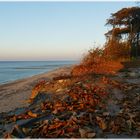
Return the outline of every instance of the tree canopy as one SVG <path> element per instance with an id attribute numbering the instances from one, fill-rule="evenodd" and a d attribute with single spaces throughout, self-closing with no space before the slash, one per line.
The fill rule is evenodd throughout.
<path id="1" fill-rule="evenodd" d="M 140 8 L 138 7 L 133 7 L 129 8 L 124 8 L 120 10 L 115 13 L 111 14 L 111 16 L 107 21 L 106 25 L 108 25 L 112 26 L 112 29 L 108 31 L 105 35 L 107 37 L 107 41 L 109 39 L 113 40 L 114 39 L 123 42 L 128 42 L 130 44 L 131 48 L 131 55 L 134 56 L 140 55 L 140 49 L 139 45 L 140 37 Z"/>

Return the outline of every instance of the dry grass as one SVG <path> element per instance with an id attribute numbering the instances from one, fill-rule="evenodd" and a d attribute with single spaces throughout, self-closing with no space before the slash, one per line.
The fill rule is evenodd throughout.
<path id="1" fill-rule="evenodd" d="M 99 48 L 89 50 L 88 54 L 84 57 L 81 63 L 73 68 L 72 73 L 73 76 L 79 76 L 81 75 L 94 73 L 97 74 L 114 74 L 119 71 L 119 70 L 123 68 L 123 64 L 121 62 L 127 59 L 128 60 L 130 55 L 129 54 L 129 49 L 127 45 L 121 43 L 119 47 L 119 43 L 114 42 L 114 45 L 113 42 L 109 42 L 103 49 L 99 49 Z"/>
<path id="2" fill-rule="evenodd" d="M 131 49 L 130 45 L 126 42 L 120 42 L 115 40 L 112 40 L 108 41 L 105 45 L 104 54 L 109 58 L 112 60 L 118 60 L 123 61 L 130 60 L 130 47 Z"/>
<path id="3" fill-rule="evenodd" d="M 93 74 L 91 73 L 100 74 L 114 74 L 118 71 L 123 68 L 123 65 L 118 61 L 119 62 L 115 61 L 101 61 L 100 63 L 96 63 L 92 65 L 85 65 L 81 64 L 74 67 L 72 71 L 72 75 L 74 76 L 78 76 L 86 74 Z"/>

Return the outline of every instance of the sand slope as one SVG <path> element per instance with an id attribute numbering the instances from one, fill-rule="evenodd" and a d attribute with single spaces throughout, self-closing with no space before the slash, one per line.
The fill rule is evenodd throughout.
<path id="1" fill-rule="evenodd" d="M 54 77 L 63 74 L 69 74 L 71 72 L 72 66 L 67 66 L 69 67 L 64 67 L 56 69 L 50 72 L 45 73 L 37 75 L 27 78 L 19 80 L 17 80 L 13 82 L 6 84 L 4 84 L 0 85 L 0 113 L 3 112 L 7 112 L 13 110 L 17 108 L 23 107 L 27 107 L 29 104 L 25 101 L 28 100 L 31 94 L 31 91 L 32 89 L 35 85 L 37 83 L 41 80 L 50 80 Z"/>

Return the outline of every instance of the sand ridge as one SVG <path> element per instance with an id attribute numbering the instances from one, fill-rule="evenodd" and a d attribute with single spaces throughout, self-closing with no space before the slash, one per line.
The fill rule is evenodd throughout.
<path id="1" fill-rule="evenodd" d="M 19 80 L 14 81 L 6 84 L 1 84 L 0 87 L 0 113 L 3 112 L 7 112 L 13 110 L 17 108 L 25 107 L 29 106 L 29 103 L 25 101 L 28 100 L 31 95 L 31 91 L 34 86 L 41 80 L 45 80 L 48 81 L 52 79 L 53 77 L 58 76 L 62 74 L 70 74 L 72 67 L 73 66 L 68 66 L 64 67 L 58 68 L 49 72 L 48 72 L 41 74 L 26 78 Z"/>

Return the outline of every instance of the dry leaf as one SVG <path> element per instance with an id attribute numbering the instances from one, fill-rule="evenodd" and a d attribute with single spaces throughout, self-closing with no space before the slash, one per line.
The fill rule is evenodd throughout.
<path id="1" fill-rule="evenodd" d="M 35 113 L 31 113 L 33 112 L 29 111 L 28 114 L 30 117 L 36 118 L 37 116 L 37 114 Z"/>
<path id="2" fill-rule="evenodd" d="M 84 129 L 79 128 L 79 131 L 81 138 L 85 138 L 86 136 L 87 131 Z"/>
<path id="3" fill-rule="evenodd" d="M 50 130 L 59 128 L 67 124 L 64 122 L 59 122 L 59 123 L 51 125 L 50 125 L 48 129 Z"/>
<path id="4" fill-rule="evenodd" d="M 107 127 L 103 119 L 102 118 L 97 116 L 96 118 L 99 126 L 102 130 L 105 130 Z"/>
<path id="5" fill-rule="evenodd" d="M 5 135 L 4 133 L 4 138 L 7 139 L 13 138 L 12 137 L 10 133 L 6 133 Z"/>
<path id="6" fill-rule="evenodd" d="M 96 135 L 96 133 L 87 133 L 87 138 L 94 138 Z"/>
<path id="7" fill-rule="evenodd" d="M 56 108 L 55 110 L 51 112 L 54 114 L 57 114 L 58 112 L 58 110 Z"/>
<path id="8" fill-rule="evenodd" d="M 16 116 L 12 116 L 14 117 L 12 118 L 15 123 L 17 119 Z"/>
<path id="9" fill-rule="evenodd" d="M 33 99 L 37 96 L 38 92 L 36 89 L 33 89 L 31 95 L 30 99 L 32 100 Z"/>

